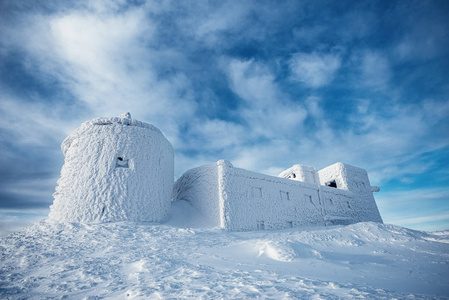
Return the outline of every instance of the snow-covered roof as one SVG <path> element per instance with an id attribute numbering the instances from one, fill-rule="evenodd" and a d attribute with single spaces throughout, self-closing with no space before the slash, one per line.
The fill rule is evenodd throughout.
<path id="1" fill-rule="evenodd" d="M 131 118 L 131 114 L 128 112 L 116 117 L 98 117 L 94 119 L 82 123 L 80 127 L 74 130 L 61 144 L 61 148 L 65 156 L 67 151 L 70 147 L 73 141 L 80 136 L 87 133 L 92 127 L 97 126 L 119 124 L 127 126 L 133 126 L 143 128 L 154 131 L 160 134 L 165 137 L 161 131 L 158 128 L 151 124 L 136 120 Z"/>

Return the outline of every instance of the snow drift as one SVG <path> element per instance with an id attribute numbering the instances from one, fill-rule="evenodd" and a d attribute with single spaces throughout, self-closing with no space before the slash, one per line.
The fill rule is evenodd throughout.
<path id="1" fill-rule="evenodd" d="M 429 233 L 412 230 L 392 225 L 370 222 L 351 225 L 249 232 L 227 232 L 212 228 L 199 228 L 205 224 L 200 214 L 184 201 L 173 202 L 172 217 L 163 225 L 145 223 L 121 222 L 94 224 L 62 223 L 46 220 L 39 222 L 27 229 L 0 238 L 0 298 L 5 299 L 245 299 L 253 298 L 264 299 L 429 299 L 449 297 L 449 243 L 449 232 Z"/>

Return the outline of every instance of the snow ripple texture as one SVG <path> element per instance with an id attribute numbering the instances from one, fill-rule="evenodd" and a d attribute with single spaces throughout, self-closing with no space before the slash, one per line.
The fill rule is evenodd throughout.
<path id="1" fill-rule="evenodd" d="M 174 173 L 174 158 L 172 146 L 159 130 L 152 125 L 134 120 L 129 113 L 116 118 L 98 118 L 84 123 L 62 142 L 61 146 L 65 156 L 65 160 L 54 196 L 54 200 L 49 216 L 52 219 L 69 222 L 83 222 L 140 221 L 159 222 L 167 219 L 169 215 Z"/>
<path id="2" fill-rule="evenodd" d="M 261 298 L 272 299 L 415 299 L 444 298 L 449 297 L 449 243 L 449 232 L 429 233 L 411 230 L 397 226 L 370 222 L 351 225 L 250 232 L 233 232 L 221 231 L 217 227 L 207 228 L 207 222 L 185 201 L 173 202 L 172 218 L 163 225 L 128 222 L 107 223 L 99 224 L 59 223 L 48 219 L 40 222 L 29 228 L 0 239 L 0 299 L 233 299 Z"/>

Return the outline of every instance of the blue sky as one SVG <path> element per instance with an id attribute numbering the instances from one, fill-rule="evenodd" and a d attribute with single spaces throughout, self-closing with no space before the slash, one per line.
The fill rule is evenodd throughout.
<path id="1" fill-rule="evenodd" d="M 449 82 L 447 74 L 449 67 L 449 2 L 445 1 L 99 1 L 33 1 L 7 0 L 0 2 L 0 144 L 2 152 L 0 190 L 0 230 L 4 233 L 29 224 L 47 215 L 64 157 L 60 149 L 61 141 L 84 121 L 99 116 L 116 116 L 129 110 L 136 119 L 151 123 L 161 129 L 175 148 L 175 176 L 179 177 L 187 169 L 221 159 L 230 160 L 235 166 L 272 175 L 298 163 L 321 168 L 340 161 L 367 169 L 372 185 L 381 186 L 381 192 L 374 195 L 385 222 L 423 230 L 449 229 Z"/>

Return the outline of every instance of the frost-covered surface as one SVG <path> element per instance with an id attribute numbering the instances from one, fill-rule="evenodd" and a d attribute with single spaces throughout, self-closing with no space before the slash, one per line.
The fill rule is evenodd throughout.
<path id="1" fill-rule="evenodd" d="M 99 117 L 82 123 L 80 127 L 73 131 L 63 142 L 61 148 L 65 156 L 68 149 L 69 149 L 73 141 L 81 136 L 89 133 L 93 127 L 100 125 L 109 125 L 118 124 L 127 126 L 131 126 L 143 128 L 153 131 L 156 133 L 163 134 L 158 128 L 151 124 L 132 119 L 130 113 L 126 113 L 116 117 Z M 174 151 L 170 143 L 170 148 Z"/>
<path id="2" fill-rule="evenodd" d="M 301 164 L 297 164 L 282 172 L 278 175 L 278 177 L 285 178 L 293 180 L 318 184 L 320 183 L 317 170 L 314 167 L 302 165 Z"/>
<path id="3" fill-rule="evenodd" d="M 324 205 L 327 212 L 326 221 L 335 224 L 348 224 L 356 222 L 363 222 L 368 221 L 383 222 L 373 196 L 373 191 L 369 181 L 367 172 L 363 169 L 341 163 L 337 163 L 318 171 L 321 184 L 321 193 Z M 324 185 L 330 181 L 335 181 L 338 188 L 332 188 Z"/>
<path id="4" fill-rule="evenodd" d="M 49 217 L 56 220 L 72 222 L 105 222 L 126 220 L 137 221 L 163 221 L 168 217 L 170 210 L 170 204 L 173 185 L 174 159 L 172 146 L 159 130 L 152 125 L 131 119 L 129 113 L 116 118 L 98 118 L 84 123 L 69 136 L 62 144 L 65 160 L 54 196 L 54 200 Z"/>
<path id="5" fill-rule="evenodd" d="M 0 239 L 0 299 L 161 299 L 173 298 L 242 299 L 253 298 L 286 299 L 424 299 L 449 297 L 449 231 L 430 233 L 415 231 L 396 226 L 378 223 L 360 223 L 347 226 L 339 226 L 248 232 L 228 232 L 213 228 L 200 228 L 209 224 L 186 201 L 173 202 L 172 216 L 168 223 L 162 225 L 126 222 L 95 224 L 61 224 L 48 220 L 40 222 L 29 228 Z"/>
<path id="6" fill-rule="evenodd" d="M 382 222 L 381 218 L 374 199 L 368 177 L 365 170 L 341 163 L 335 164 L 318 172 L 312 167 L 297 165 L 283 172 L 277 177 L 257 173 L 233 167 L 230 162 L 222 160 L 216 163 L 200 167 L 187 171 L 175 184 L 174 200 L 187 200 L 205 216 L 214 220 L 219 220 L 220 227 L 230 231 L 275 229 L 296 227 L 308 225 L 338 225 L 369 221 Z M 337 188 L 329 187 L 324 184 L 331 181 L 336 181 Z"/>
<path id="7" fill-rule="evenodd" d="M 235 231 L 240 230 L 267 230 L 302 226 L 307 225 L 324 225 L 323 213 L 319 204 L 319 194 L 318 185 L 290 180 L 282 178 L 274 177 L 237 168 L 230 168 L 225 175 L 227 184 L 226 195 L 227 193 L 226 210 L 226 218 L 227 222 L 224 228 Z"/>

